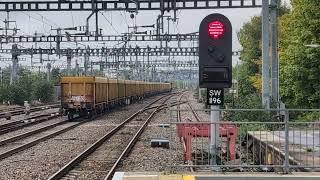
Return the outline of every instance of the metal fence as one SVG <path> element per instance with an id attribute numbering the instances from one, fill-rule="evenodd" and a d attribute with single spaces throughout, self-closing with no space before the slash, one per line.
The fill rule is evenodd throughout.
<path id="1" fill-rule="evenodd" d="M 187 112 L 191 109 L 182 109 L 178 107 L 170 108 L 171 140 L 169 141 L 183 144 L 182 149 L 177 146 L 170 147 L 176 151 L 184 151 L 185 164 L 180 164 L 175 166 L 188 167 L 192 167 L 196 169 L 211 169 L 222 171 L 273 171 L 280 172 L 303 171 L 320 171 L 320 114 L 315 114 L 320 112 L 320 109 L 227 109 L 220 109 L 214 110 L 222 112 L 221 121 L 216 123 L 209 122 L 209 113 L 212 109 L 195 109 L 195 111 L 202 115 L 203 122 L 178 122 L 176 117 L 178 111 L 183 112 Z M 296 121 L 301 113 L 308 114 L 315 113 L 314 120 L 307 122 Z M 211 129 L 219 130 L 220 138 L 213 145 L 210 139 L 210 133 Z M 236 121 L 230 121 L 230 119 L 236 119 Z"/>

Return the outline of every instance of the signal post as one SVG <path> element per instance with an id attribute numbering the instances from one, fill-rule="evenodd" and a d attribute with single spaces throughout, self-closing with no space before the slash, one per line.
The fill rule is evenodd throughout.
<path id="1" fill-rule="evenodd" d="M 217 165 L 217 159 L 220 140 L 219 133 L 220 112 L 219 110 L 221 105 L 223 105 L 224 88 L 230 88 L 232 85 L 232 27 L 230 21 L 224 15 L 215 13 L 207 16 L 201 21 L 199 32 L 199 88 L 207 88 L 207 104 L 211 106 L 211 118 L 210 116 L 211 123 L 210 130 L 211 128 L 210 137 L 210 152 L 211 156 L 210 165 Z"/>

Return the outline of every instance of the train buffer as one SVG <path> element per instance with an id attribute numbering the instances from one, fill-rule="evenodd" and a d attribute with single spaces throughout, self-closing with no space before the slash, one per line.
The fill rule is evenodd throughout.
<path id="1" fill-rule="evenodd" d="M 191 161 L 192 155 L 192 138 L 197 137 L 210 137 L 210 123 L 205 123 L 201 122 L 199 123 L 181 123 L 177 124 L 177 130 L 178 136 L 184 139 L 185 147 L 186 147 L 185 154 L 185 160 L 187 161 Z M 236 125 L 231 123 L 222 123 L 219 128 L 220 136 L 222 137 L 226 137 L 228 141 L 228 149 L 230 160 L 235 160 L 236 158 L 236 141 L 238 133 L 238 129 Z"/>

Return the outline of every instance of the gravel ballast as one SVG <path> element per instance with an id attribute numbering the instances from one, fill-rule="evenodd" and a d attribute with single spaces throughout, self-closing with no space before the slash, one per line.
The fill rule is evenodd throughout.
<path id="1" fill-rule="evenodd" d="M 159 97 L 153 97 L 146 100 L 142 103 L 137 103 L 121 108 L 114 109 L 113 111 L 93 121 L 85 123 L 71 130 L 46 141 L 42 142 L 37 145 L 17 154 L 0 161 L 0 179 L 46 179 L 51 175 L 57 171 L 69 161 L 106 133 L 117 124 L 123 121 L 135 112 L 154 100 Z"/>

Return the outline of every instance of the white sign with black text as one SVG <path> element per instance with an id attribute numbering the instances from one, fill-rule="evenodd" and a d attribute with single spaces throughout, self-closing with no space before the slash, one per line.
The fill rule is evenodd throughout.
<path id="1" fill-rule="evenodd" d="M 224 100 L 224 89 L 209 89 L 208 87 L 207 92 L 207 105 L 222 105 Z"/>

